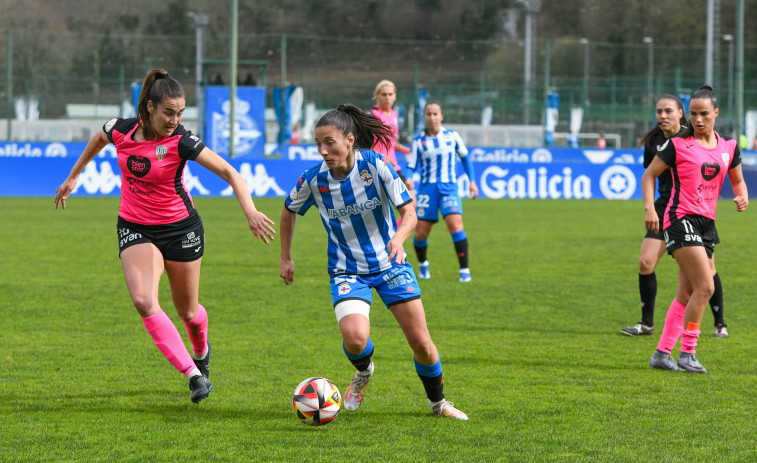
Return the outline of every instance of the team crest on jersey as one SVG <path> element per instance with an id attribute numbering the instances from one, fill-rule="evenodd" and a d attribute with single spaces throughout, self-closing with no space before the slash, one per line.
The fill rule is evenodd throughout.
<path id="1" fill-rule="evenodd" d="M 726 166 L 729 166 L 729 161 L 730 157 L 729 153 L 725 152 L 724 151 L 721 155 L 723 161 Z"/>
<path id="2" fill-rule="evenodd" d="M 360 174 L 362 181 L 365 186 L 370 186 L 373 182 L 373 178 L 367 170 L 364 170 L 360 172 Z"/>
<path id="3" fill-rule="evenodd" d="M 167 152 L 167 147 L 164 145 L 158 145 L 156 148 L 156 156 L 158 160 L 161 160 L 166 156 Z"/>
<path id="4" fill-rule="evenodd" d="M 291 191 L 290 193 L 290 197 L 293 201 L 298 199 L 298 192 L 296 187 L 294 187 Z"/>

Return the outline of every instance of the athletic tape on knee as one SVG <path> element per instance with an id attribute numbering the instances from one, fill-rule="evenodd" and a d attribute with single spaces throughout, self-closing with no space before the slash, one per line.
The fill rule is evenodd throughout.
<path id="1" fill-rule="evenodd" d="M 334 308 L 336 318 L 338 322 L 347 315 L 356 314 L 360 314 L 369 319 L 370 305 L 365 301 L 357 299 L 350 299 L 339 302 Z"/>

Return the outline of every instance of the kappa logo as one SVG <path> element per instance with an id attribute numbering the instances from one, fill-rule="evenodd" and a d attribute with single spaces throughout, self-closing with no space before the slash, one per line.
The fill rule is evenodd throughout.
<path id="1" fill-rule="evenodd" d="M 327 193 L 330 191 L 328 185 L 320 185 L 319 188 L 319 192 L 323 193 Z"/>

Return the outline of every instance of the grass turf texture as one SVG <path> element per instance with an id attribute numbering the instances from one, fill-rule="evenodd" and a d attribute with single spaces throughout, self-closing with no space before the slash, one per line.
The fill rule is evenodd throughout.
<path id="1" fill-rule="evenodd" d="M 207 251 L 204 257 L 200 299 L 209 311 L 214 392 L 198 406 L 191 403 L 186 382 L 156 350 L 130 303 L 117 254 L 115 226 L 118 198 L 71 198 L 66 211 L 54 211 L 52 198 L 0 198 L 0 299 L 4 316 L 0 347 L 0 461 L 175 461 L 193 459 L 216 461 L 719 461 L 756 461 L 754 445 L 757 375 L 754 263 L 757 258 L 754 210 L 738 215 L 729 201 L 720 205 L 718 226 L 722 243 L 715 251 L 724 289 L 729 339 L 711 338 L 712 315 L 706 311 L 697 353 L 709 374 L 680 374 L 651 370 L 648 365 L 675 289 L 678 267 L 665 256 L 657 270 L 659 286 L 655 336 L 628 338 L 618 330 L 640 319 L 637 283 L 638 253 L 644 230 L 641 201 L 577 201 L 481 200 L 465 202 L 473 282 L 459 284 L 454 249 L 443 223 L 433 229 L 429 250 L 432 279 L 421 283 L 430 331 L 443 359 L 446 395 L 471 417 L 467 422 L 432 417 L 401 329 L 379 302 L 374 302 L 371 320 L 377 368 L 360 411 L 343 413 L 325 428 L 311 428 L 298 423 L 291 408 L 291 391 L 307 376 L 327 376 L 343 393 L 354 371 L 344 355 L 331 306 L 325 263 L 325 234 L 315 211 L 298 219 L 294 250 L 295 284 L 287 288 L 278 276 L 279 242 L 266 246 L 251 237 L 235 199 L 195 199 L 206 228 Z M 174 311 L 164 275 L 159 300 L 186 340 L 186 332 Z M 258 207 L 278 222 L 282 199 L 257 199 Z M 405 245 L 415 266 L 411 240 Z"/>

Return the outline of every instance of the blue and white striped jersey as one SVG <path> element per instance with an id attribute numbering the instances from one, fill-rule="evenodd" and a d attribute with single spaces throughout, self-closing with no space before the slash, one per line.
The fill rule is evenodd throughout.
<path id="1" fill-rule="evenodd" d="M 388 168 L 377 153 L 367 150 L 356 151 L 354 167 L 345 179 L 334 179 L 325 161 L 307 170 L 285 200 L 286 209 L 302 216 L 314 203 L 318 208 L 323 223 L 328 235 L 328 270 L 331 276 L 338 274 L 364 275 L 379 273 L 392 267 L 388 257 L 387 244 L 397 230 L 392 205 L 401 206 L 411 202 L 412 198 L 393 168 Z"/>
<path id="2" fill-rule="evenodd" d="M 414 138 L 411 153 L 408 159 L 408 166 L 410 170 L 417 171 L 420 167 L 421 183 L 456 183 L 456 155 L 462 159 L 467 156 L 468 151 L 460 135 L 455 131 L 441 127 L 436 136 L 430 136 L 423 132 Z"/>

